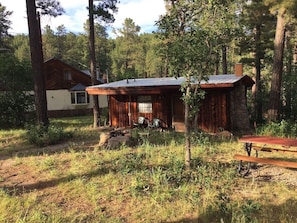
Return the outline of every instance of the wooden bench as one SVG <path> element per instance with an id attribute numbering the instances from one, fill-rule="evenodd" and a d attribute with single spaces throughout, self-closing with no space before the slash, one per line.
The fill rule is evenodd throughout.
<path id="1" fill-rule="evenodd" d="M 258 163 L 274 165 L 283 167 L 292 168 L 297 168 L 297 162 L 292 162 L 288 161 L 278 160 L 267 158 L 262 158 L 254 157 L 243 155 L 235 154 L 234 157 L 235 160 L 241 161 L 245 161 L 254 163 Z"/>
<path id="2" fill-rule="evenodd" d="M 258 151 L 269 152 L 273 152 L 286 153 L 297 154 L 297 139 L 282 138 L 278 137 L 260 136 L 254 136 L 248 135 L 250 136 L 244 136 L 238 140 L 244 143 L 244 148 L 248 155 L 240 155 L 238 154 L 234 155 L 234 159 L 240 161 L 238 171 L 243 176 L 247 175 L 250 169 L 252 163 L 258 163 L 267 164 L 284 167 L 291 168 L 297 168 L 297 162 L 281 160 L 270 158 L 258 158 Z M 252 155 L 252 150 L 256 150 L 256 155 L 254 158 Z"/>

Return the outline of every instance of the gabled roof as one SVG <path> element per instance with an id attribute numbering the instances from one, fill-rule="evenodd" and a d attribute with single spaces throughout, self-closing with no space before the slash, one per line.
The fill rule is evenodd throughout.
<path id="1" fill-rule="evenodd" d="M 91 72 L 88 70 L 82 70 L 80 71 L 91 77 Z M 102 83 L 104 83 L 104 80 L 101 78 L 96 77 L 98 78 L 96 79 Z"/>
<path id="2" fill-rule="evenodd" d="M 54 57 L 49 59 L 43 62 L 45 63 L 49 63 L 57 61 L 58 62 L 65 65 L 66 66 L 71 68 L 72 69 L 77 71 L 78 72 L 79 72 L 89 78 L 91 78 L 91 74 L 89 70 L 79 70 L 76 68 L 66 63 L 61 60 Z M 98 79 L 99 83 L 103 83 L 105 82 L 101 79 Z"/>
<path id="3" fill-rule="evenodd" d="M 153 78 L 131 79 L 127 79 L 110 83 L 92 86 L 87 87 L 86 89 L 89 94 L 121 94 L 133 91 L 134 93 L 136 89 L 147 90 L 151 90 L 154 88 L 179 89 L 181 85 L 185 82 L 185 77 L 179 77 L 178 78 L 172 77 L 164 77 L 162 78 Z M 237 76 L 233 74 L 229 74 L 227 75 L 213 75 L 209 76 L 208 82 L 203 80 L 200 84 L 201 88 L 220 88 L 233 87 L 237 84 L 242 81 L 245 86 L 250 87 L 255 83 L 250 77 L 246 76 Z"/>
<path id="4" fill-rule="evenodd" d="M 71 91 L 85 91 L 86 87 L 86 86 L 80 83 L 78 83 L 78 84 L 74 86 L 70 89 L 68 90 Z"/>

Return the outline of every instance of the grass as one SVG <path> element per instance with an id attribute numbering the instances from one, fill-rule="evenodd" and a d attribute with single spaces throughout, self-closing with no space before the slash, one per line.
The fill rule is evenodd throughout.
<path id="1" fill-rule="evenodd" d="M 242 152 L 242 145 L 234 141 L 214 141 L 205 135 L 195 138 L 192 150 L 192 171 L 186 171 L 184 167 L 184 153 L 183 136 L 177 133 L 159 132 L 153 132 L 145 138 L 140 140 L 138 146 L 132 148 L 124 146 L 116 150 L 107 150 L 97 147 L 100 131 L 91 128 L 92 117 L 80 117 L 73 119 L 57 119 L 50 121 L 74 133 L 74 137 L 58 150 L 52 151 L 48 148 L 33 148 L 23 140 L 23 131 L 0 132 L 0 168 L 0 222 L 136 222 L 169 222 L 174 223 L 191 222 L 295 222 L 297 215 L 295 208 L 297 204 L 297 192 L 296 187 L 287 185 L 282 182 L 262 181 L 251 178 L 241 178 L 236 174 L 237 163 L 232 158 L 235 153 Z M 22 156 L 12 155 L 12 151 L 20 152 L 23 150 L 41 150 L 42 153 L 26 153 Z M 137 132 L 133 132 L 133 136 L 138 136 Z"/>

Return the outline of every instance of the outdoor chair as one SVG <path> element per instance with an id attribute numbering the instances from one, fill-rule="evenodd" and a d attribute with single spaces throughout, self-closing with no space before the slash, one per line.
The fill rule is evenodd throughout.
<path id="1" fill-rule="evenodd" d="M 135 122 L 133 123 L 133 127 L 143 128 L 148 127 L 148 119 L 146 117 L 140 116 L 139 115 L 137 122 Z"/>
<path id="2" fill-rule="evenodd" d="M 159 128 L 161 126 L 161 122 L 160 119 L 156 118 L 154 118 L 151 123 L 150 125 L 149 123 L 149 127 L 152 128 Z"/>
<path id="3" fill-rule="evenodd" d="M 149 123 L 149 127 L 152 128 L 157 129 L 161 129 L 163 131 L 165 128 L 165 124 L 164 124 L 165 122 L 158 118 L 153 118 L 152 122 L 151 123 L 150 125 Z"/>

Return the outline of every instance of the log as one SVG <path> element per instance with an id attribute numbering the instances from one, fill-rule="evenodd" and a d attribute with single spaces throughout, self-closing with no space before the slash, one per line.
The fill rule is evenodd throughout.
<path id="1" fill-rule="evenodd" d="M 252 157 L 243 155 L 235 154 L 234 157 L 235 160 L 240 160 L 244 161 L 257 163 L 268 164 L 284 167 L 293 168 L 297 168 L 297 162 L 293 162 L 278 160 L 273 159 L 265 158 Z"/>

